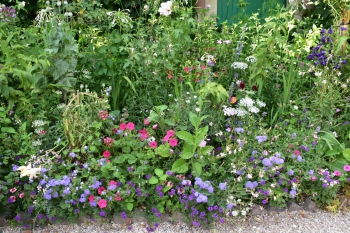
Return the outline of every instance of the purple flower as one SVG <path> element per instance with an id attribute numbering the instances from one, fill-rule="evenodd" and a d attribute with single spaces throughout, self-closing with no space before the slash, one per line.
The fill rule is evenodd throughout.
<path id="1" fill-rule="evenodd" d="M 262 162 L 264 166 L 269 167 L 273 166 L 273 164 L 271 160 L 267 158 L 264 158 Z"/>
<path id="2" fill-rule="evenodd" d="M 256 136 L 256 138 L 258 141 L 258 143 L 261 143 L 267 140 L 267 136 L 263 135 L 264 136 Z"/>
<path id="3" fill-rule="evenodd" d="M 14 219 L 18 222 L 21 221 L 20 215 L 18 213 Z"/>
<path id="4" fill-rule="evenodd" d="M 101 217 L 105 217 L 105 212 L 104 211 L 100 211 L 100 215 Z"/>
<path id="5" fill-rule="evenodd" d="M 226 190 L 226 183 L 220 183 L 219 185 L 219 189 L 222 190 Z"/>
<path id="6" fill-rule="evenodd" d="M 74 211 L 77 215 L 80 211 L 79 209 L 75 209 Z"/>
<path id="7" fill-rule="evenodd" d="M 73 152 L 72 151 L 69 155 L 70 157 L 75 158 L 76 156 L 77 155 Z"/>
<path id="8" fill-rule="evenodd" d="M 239 134 L 244 132 L 244 129 L 242 128 L 235 128 L 236 133 L 238 133 Z"/>
<path id="9" fill-rule="evenodd" d="M 226 209 L 232 209 L 234 205 L 231 203 L 229 203 L 226 207 Z"/>
<path id="10" fill-rule="evenodd" d="M 260 180 L 260 185 L 265 185 L 266 182 L 264 180 Z"/>
<path id="11" fill-rule="evenodd" d="M 294 176 L 294 172 L 291 168 L 288 172 L 288 175 L 292 176 L 293 174 Z"/>
<path id="12" fill-rule="evenodd" d="M 269 199 L 264 199 L 263 201 L 262 199 L 262 204 L 265 205 L 266 205 L 268 201 L 267 200 Z"/>
<path id="13" fill-rule="evenodd" d="M 290 194 L 291 198 L 295 198 L 296 194 L 297 194 L 295 189 L 292 189 L 289 194 Z"/>
<path id="14" fill-rule="evenodd" d="M 37 218 L 40 219 L 42 219 L 43 215 L 42 214 L 38 214 Z"/>
<path id="15" fill-rule="evenodd" d="M 303 160 L 301 156 L 299 154 L 297 157 L 297 161 L 300 162 L 304 161 Z"/>
<path id="16" fill-rule="evenodd" d="M 121 215 L 122 218 L 125 219 L 127 218 L 127 216 L 125 212 L 122 212 Z"/>
<path id="17" fill-rule="evenodd" d="M 246 188 L 249 189 L 253 189 L 257 187 L 258 185 L 257 181 L 251 182 L 252 181 L 248 181 L 245 185 Z"/>

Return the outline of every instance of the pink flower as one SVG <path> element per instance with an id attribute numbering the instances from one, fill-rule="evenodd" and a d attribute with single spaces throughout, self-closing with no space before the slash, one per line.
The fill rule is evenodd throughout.
<path id="1" fill-rule="evenodd" d="M 109 137 L 107 137 L 104 139 L 104 143 L 108 146 L 109 146 L 109 147 L 113 145 L 114 139 Z"/>
<path id="2" fill-rule="evenodd" d="M 115 185 L 116 187 L 117 183 L 113 180 L 111 180 L 108 184 L 108 186 Z"/>
<path id="3" fill-rule="evenodd" d="M 336 171 L 335 170 L 333 174 L 335 175 L 333 176 L 341 176 L 342 173 L 338 170 L 337 170 Z"/>
<path id="4" fill-rule="evenodd" d="M 167 132 L 167 136 L 171 137 L 175 135 L 175 134 L 174 130 L 168 130 Z"/>
<path id="5" fill-rule="evenodd" d="M 119 130 L 124 130 L 128 127 L 127 126 L 124 122 L 122 123 L 121 123 L 119 128 L 121 129 Z"/>
<path id="6" fill-rule="evenodd" d="M 119 192 L 118 191 L 115 197 L 115 200 L 118 201 L 122 200 L 122 199 Z"/>
<path id="7" fill-rule="evenodd" d="M 204 140 L 198 145 L 201 147 L 205 147 L 206 145 L 206 141 Z"/>
<path id="8" fill-rule="evenodd" d="M 296 155 L 300 155 L 300 151 L 299 150 L 295 150 L 294 153 Z"/>
<path id="9" fill-rule="evenodd" d="M 172 138 L 169 140 L 169 145 L 173 147 L 177 146 L 178 141 L 176 140 L 178 139 Z"/>
<path id="10" fill-rule="evenodd" d="M 165 142 L 169 140 L 171 136 L 170 136 L 167 134 L 163 139 L 164 143 Z"/>
<path id="11" fill-rule="evenodd" d="M 135 127 L 133 123 L 131 122 L 129 122 L 126 127 L 126 128 L 130 130 L 134 130 L 134 126 Z"/>
<path id="12" fill-rule="evenodd" d="M 156 124 L 151 127 L 155 130 L 158 128 L 158 125 Z"/>
<path id="13" fill-rule="evenodd" d="M 10 196 L 10 200 L 11 198 L 12 202 L 15 202 L 16 201 L 16 197 L 14 196 Z"/>
<path id="14" fill-rule="evenodd" d="M 15 187 L 13 188 L 11 188 L 10 191 L 12 193 L 16 192 L 17 190 Z"/>
<path id="15" fill-rule="evenodd" d="M 143 139 L 147 139 L 148 137 L 148 131 L 147 133 L 146 129 L 141 129 L 143 130 L 139 130 L 140 138 L 141 141 L 143 141 Z"/>
<path id="16" fill-rule="evenodd" d="M 90 195 L 89 200 L 89 202 L 93 202 L 94 200 L 94 195 Z"/>
<path id="17" fill-rule="evenodd" d="M 146 125 L 150 124 L 150 121 L 148 121 L 148 118 L 145 118 L 143 122 L 144 122 L 144 125 Z"/>
<path id="18" fill-rule="evenodd" d="M 98 194 L 101 195 L 101 194 L 105 189 L 106 188 L 102 186 L 98 188 Z"/>
<path id="19" fill-rule="evenodd" d="M 150 147 L 154 149 L 157 148 L 157 142 L 153 141 L 152 140 L 149 144 Z"/>
<path id="20" fill-rule="evenodd" d="M 311 178 L 310 176 L 310 180 L 314 182 L 315 180 L 316 182 L 316 176 L 312 176 Z"/>
<path id="21" fill-rule="evenodd" d="M 344 171 L 350 172 L 350 165 L 345 165 L 344 167 Z"/>
<path id="22" fill-rule="evenodd" d="M 105 208 L 107 205 L 107 201 L 103 199 L 100 199 L 98 203 L 98 204 L 100 208 Z"/>
<path id="23" fill-rule="evenodd" d="M 111 154 L 109 154 L 111 153 L 107 150 L 103 152 L 103 157 L 107 159 L 109 158 Z"/>
<path id="24" fill-rule="evenodd" d="M 18 197 L 23 198 L 24 197 L 24 193 L 22 193 L 18 195 L 20 196 Z"/>

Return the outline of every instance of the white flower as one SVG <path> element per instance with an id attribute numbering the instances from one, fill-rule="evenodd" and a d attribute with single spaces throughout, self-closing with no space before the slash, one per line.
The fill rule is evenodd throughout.
<path id="1" fill-rule="evenodd" d="M 57 4 L 57 6 L 61 6 L 62 2 L 61 4 L 61 1 L 58 1 Z"/>
<path id="2" fill-rule="evenodd" d="M 34 179 L 32 178 L 36 178 L 36 174 L 40 172 L 41 171 L 41 167 L 37 168 L 32 168 L 31 165 L 30 163 L 28 166 L 21 166 L 16 169 L 21 172 L 20 177 L 20 178 L 24 176 L 29 176 L 29 179 L 32 180 Z"/>
<path id="3" fill-rule="evenodd" d="M 225 116 L 233 116 L 237 113 L 236 112 L 234 108 L 224 106 L 224 107 L 223 111 Z"/>
<path id="4" fill-rule="evenodd" d="M 254 113 L 258 113 L 259 111 L 259 109 L 255 106 L 250 107 L 248 108 L 249 112 Z"/>
<path id="5" fill-rule="evenodd" d="M 315 72 L 315 76 L 320 77 L 322 74 L 322 72 Z"/>
<path id="6" fill-rule="evenodd" d="M 254 63 L 257 61 L 257 58 L 253 56 L 248 56 L 246 59 L 247 62 Z"/>
<path id="7" fill-rule="evenodd" d="M 161 14 L 159 15 L 169 16 L 171 13 L 172 1 L 169 1 L 161 3 L 161 6 L 158 11 Z"/>
<path id="8" fill-rule="evenodd" d="M 233 211 L 232 210 L 231 215 L 235 217 L 236 216 L 238 216 L 238 211 Z"/>
<path id="9" fill-rule="evenodd" d="M 298 110 L 298 106 L 295 105 L 294 108 L 296 110 Z"/>
<path id="10" fill-rule="evenodd" d="M 266 103 L 259 100 L 256 100 L 256 104 L 260 107 L 265 107 L 266 105 Z"/>
<path id="11" fill-rule="evenodd" d="M 246 63 L 242 62 L 235 62 L 230 66 L 235 69 L 239 69 L 244 70 L 248 68 L 248 65 Z"/>
<path id="12" fill-rule="evenodd" d="M 240 106 L 251 107 L 252 107 L 255 101 L 248 97 L 244 97 L 246 98 L 241 99 L 239 103 Z"/>
<path id="13" fill-rule="evenodd" d="M 242 117 L 248 114 L 249 113 L 245 110 L 241 108 L 237 108 L 239 109 L 236 109 L 236 115 L 240 117 Z"/>
<path id="14" fill-rule="evenodd" d="M 328 82 L 325 80 L 323 80 L 322 83 L 325 84 Z"/>
<path id="15" fill-rule="evenodd" d="M 200 111 L 200 108 L 196 108 L 195 111 L 198 112 Z"/>
<path id="16" fill-rule="evenodd" d="M 242 210 L 241 213 L 244 217 L 246 215 L 246 211 L 244 210 Z"/>

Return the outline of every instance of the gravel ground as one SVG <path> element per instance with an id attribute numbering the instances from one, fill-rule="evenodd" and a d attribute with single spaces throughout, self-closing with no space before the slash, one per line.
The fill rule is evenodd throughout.
<path id="1" fill-rule="evenodd" d="M 211 229 L 207 229 L 195 227 L 190 227 L 184 223 L 167 222 L 161 223 L 155 232 L 160 233 L 233 233 L 237 232 L 244 233 L 262 232 L 273 233 L 346 233 L 350 233 L 350 212 L 334 214 L 329 212 L 321 211 L 314 212 L 298 211 L 286 211 L 269 214 L 265 214 L 257 216 L 252 216 L 244 218 L 226 218 L 225 224 L 215 223 Z M 26 231 L 22 228 L 0 228 L 0 232 L 7 233 L 106 233 L 123 232 L 128 233 L 145 232 L 146 223 L 136 223 L 131 225 L 133 229 L 129 230 L 126 225 L 116 224 L 105 224 L 93 223 L 95 224 L 54 225 L 48 226 L 43 229 L 34 229 L 34 231 Z"/>

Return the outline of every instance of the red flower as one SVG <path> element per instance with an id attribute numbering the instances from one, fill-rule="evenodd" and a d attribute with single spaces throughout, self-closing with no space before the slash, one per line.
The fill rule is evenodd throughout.
<path id="1" fill-rule="evenodd" d="M 109 158 L 111 154 L 109 154 L 111 153 L 107 150 L 103 152 L 103 157 L 107 159 Z"/>
<path id="2" fill-rule="evenodd" d="M 253 85 L 252 89 L 255 91 L 258 91 L 258 86 L 257 85 Z"/>
<path id="3" fill-rule="evenodd" d="M 296 155 L 300 155 L 300 151 L 299 150 L 295 150 L 294 153 Z"/>
<path id="4" fill-rule="evenodd" d="M 185 67 L 184 70 L 187 74 L 190 70 L 190 68 L 189 67 Z"/>
<path id="5" fill-rule="evenodd" d="M 101 193 L 106 189 L 102 186 L 98 188 L 98 194 L 101 195 Z"/>
<path id="6" fill-rule="evenodd" d="M 245 84 L 242 80 L 239 85 L 240 90 L 241 89 L 244 89 L 245 88 Z"/>
<path id="7" fill-rule="evenodd" d="M 93 202 L 94 200 L 94 195 L 90 195 L 89 200 L 89 202 Z"/>

